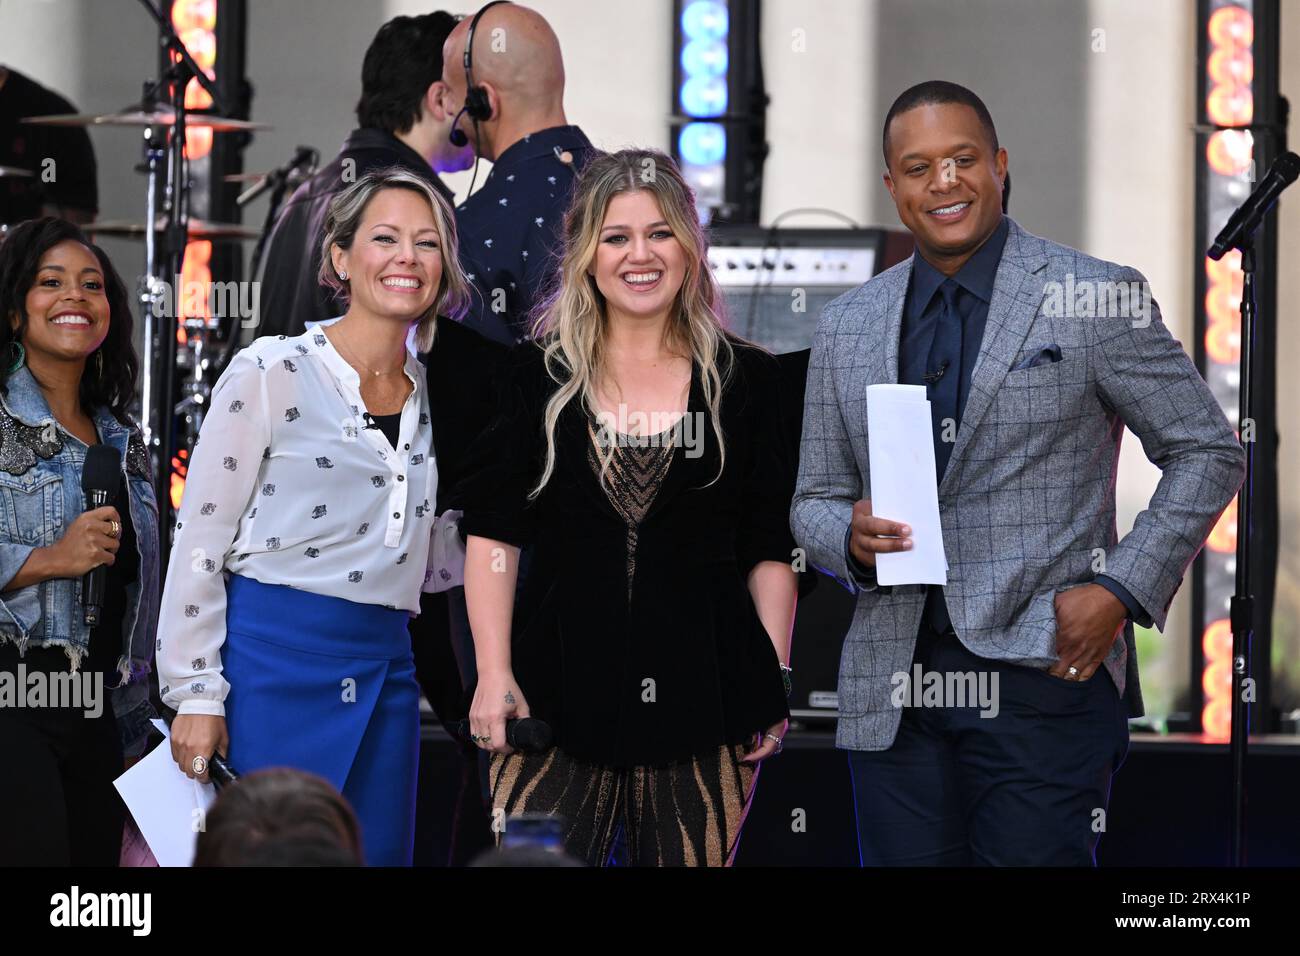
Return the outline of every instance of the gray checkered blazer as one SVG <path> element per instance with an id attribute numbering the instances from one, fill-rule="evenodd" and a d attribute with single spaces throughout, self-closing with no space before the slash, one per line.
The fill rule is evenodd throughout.
<path id="1" fill-rule="evenodd" d="M 1148 298 L 1148 323 L 1132 318 L 1132 307 L 1105 294 L 1107 283 L 1143 283 L 1142 274 L 1029 234 L 1011 221 L 964 414 L 938 498 L 949 572 L 945 596 L 953 626 L 965 646 L 980 656 L 1046 669 L 1056 662 L 1054 594 L 1094 578 L 1095 549 L 1103 549 L 1104 572 L 1125 586 L 1161 629 L 1186 569 L 1244 478 L 1244 452 L 1207 386 Z M 828 304 L 820 317 L 809 367 L 798 479 L 791 515 L 792 532 L 810 561 L 857 595 L 856 610 L 840 656 L 838 747 L 861 750 L 887 750 L 897 733 L 902 711 L 890 704 L 892 674 L 909 671 L 924 600 L 924 586 L 861 587 L 846 568 L 845 537 L 854 501 L 870 497 L 866 402 L 867 385 L 897 382 L 899 333 L 912 264 L 908 259 Z M 1138 436 L 1149 459 L 1163 471 L 1159 485 L 1131 531 L 1119 542 L 1116 529 L 1115 478 L 1124 424 Z M 1134 717 L 1144 714 L 1131 623 L 1103 663 Z M 1101 314 L 1082 319 L 1063 293 L 1086 288 L 1078 283 L 1097 283 Z M 1052 346 L 1060 347 L 1060 359 L 1017 368 Z"/>

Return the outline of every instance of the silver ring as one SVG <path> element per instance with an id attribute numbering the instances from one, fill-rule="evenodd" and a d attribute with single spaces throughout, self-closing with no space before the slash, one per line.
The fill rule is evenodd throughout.
<path id="1" fill-rule="evenodd" d="M 775 753 L 781 753 L 783 746 L 783 738 L 770 733 L 765 733 L 763 737 L 775 741 L 776 745 L 776 749 Z"/>
<path id="2" fill-rule="evenodd" d="M 1078 668 L 1074 666 L 1070 666 L 1067 672 L 1070 679 L 1077 679 L 1079 672 Z"/>
<path id="3" fill-rule="evenodd" d="M 205 757 L 198 755 L 193 758 L 191 765 L 193 772 L 197 775 L 202 775 L 206 772 L 207 766 L 207 761 Z"/>

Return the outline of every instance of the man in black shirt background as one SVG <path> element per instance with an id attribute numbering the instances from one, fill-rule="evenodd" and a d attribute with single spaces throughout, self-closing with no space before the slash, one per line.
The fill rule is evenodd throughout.
<path id="1" fill-rule="evenodd" d="M 330 290 L 321 287 L 317 280 L 325 215 L 334 196 L 371 169 L 396 165 L 406 167 L 426 179 L 451 204 L 454 196 L 437 174 L 465 169 L 474 161 L 471 149 L 450 144 L 448 137 L 453 117 L 444 112 L 444 91 L 441 79 L 443 43 L 458 21 L 451 13 L 438 11 L 415 17 L 399 16 L 383 24 L 369 47 L 363 63 L 361 96 L 356 108 L 358 128 L 349 135 L 337 157 L 297 189 L 278 214 L 265 254 L 259 305 L 260 321 L 256 334 L 301 334 L 307 322 L 333 318 L 346 311 Z"/>
<path id="2" fill-rule="evenodd" d="M 30 170 L 33 176 L 0 176 L 0 224 L 9 225 L 46 215 L 59 217 L 77 223 L 89 223 L 98 211 L 97 170 L 93 148 L 85 128 L 24 125 L 19 122 L 23 117 L 76 113 L 75 107 L 68 100 L 16 71 L 0 66 L 0 166 Z"/>
<path id="3" fill-rule="evenodd" d="M 457 118 L 456 128 L 481 157 L 495 163 L 483 186 L 456 209 L 461 261 L 475 288 L 466 324 L 488 337 L 509 345 L 528 338 L 528 314 L 555 272 L 558 232 L 577 174 L 594 149 L 580 128 L 568 124 L 563 107 L 565 73 L 559 42 L 547 21 L 533 10 L 513 3 L 491 3 L 455 26 L 443 49 L 443 86 L 447 100 L 444 110 Z M 477 111 L 466 92 L 472 83 L 486 107 Z M 462 58 L 472 28 L 469 78 Z"/>

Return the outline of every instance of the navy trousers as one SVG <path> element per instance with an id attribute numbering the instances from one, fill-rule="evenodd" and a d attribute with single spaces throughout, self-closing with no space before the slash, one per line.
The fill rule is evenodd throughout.
<path id="1" fill-rule="evenodd" d="M 1111 778 L 1126 756 L 1129 742 L 1127 708 L 1108 673 L 1101 666 L 1087 682 L 1066 681 L 1039 670 L 977 656 L 964 647 L 953 632 L 941 636 L 923 624 L 913 661 L 926 674 L 944 675 L 943 687 L 962 686 L 945 675 L 972 674 L 991 692 L 996 674 L 996 715 L 968 694 L 963 706 L 958 694 L 946 694 L 938 706 L 910 706 L 921 698 L 914 690 L 897 696 L 905 704 L 898 736 L 890 748 L 879 752 L 849 751 L 861 860 L 863 866 L 1094 866 L 1096 849 L 1105 825 Z"/>

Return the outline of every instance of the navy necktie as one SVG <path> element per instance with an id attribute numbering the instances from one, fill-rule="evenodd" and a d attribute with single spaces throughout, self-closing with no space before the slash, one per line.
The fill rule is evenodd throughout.
<path id="1" fill-rule="evenodd" d="M 952 279 L 947 279 L 939 287 L 942 303 L 926 365 L 927 391 L 931 406 L 937 481 L 941 482 L 948 464 L 957 430 L 959 391 L 962 369 L 963 319 L 960 309 L 961 286 Z M 929 586 L 923 614 L 926 624 L 939 634 L 945 634 L 951 625 L 941 587 Z"/>
<path id="2" fill-rule="evenodd" d="M 942 303 L 926 365 L 926 378 L 932 414 L 937 480 L 942 481 L 956 436 L 959 390 L 962 368 L 963 323 L 958 301 L 963 288 L 952 279 L 947 279 L 939 287 Z"/>

